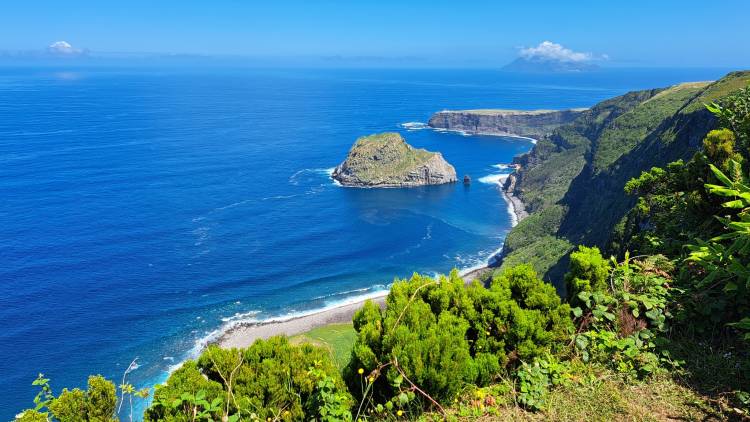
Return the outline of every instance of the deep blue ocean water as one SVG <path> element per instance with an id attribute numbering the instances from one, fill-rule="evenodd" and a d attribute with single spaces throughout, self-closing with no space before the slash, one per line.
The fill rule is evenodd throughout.
<path id="1" fill-rule="evenodd" d="M 433 112 L 445 109 L 488 108 L 582 108 L 625 91 L 721 77 L 723 70 L 616 70 L 583 75 L 519 76 L 488 70 L 329 70 L 0 68 L 0 329 L 0 419 L 9 420 L 19 409 L 30 406 L 36 392 L 30 384 L 40 371 L 52 379 L 53 388 L 84 386 L 88 374 L 99 373 L 117 381 L 131 360 L 137 356 L 140 366 L 130 377 L 139 387 L 165 380 L 169 368 L 192 355 L 221 328 L 240 321 L 293 315 L 350 301 L 382 291 L 396 277 L 405 277 L 416 271 L 429 274 L 480 265 L 499 248 L 511 225 L 507 207 L 495 183 L 504 163 L 533 146 L 528 140 L 408 129 L 403 123 L 425 122 Z M 328 176 L 358 136 L 385 131 L 400 131 L 412 145 L 442 152 L 462 176 L 468 173 L 475 181 L 468 189 L 459 184 L 423 188 L 362 190 L 336 186 Z"/>

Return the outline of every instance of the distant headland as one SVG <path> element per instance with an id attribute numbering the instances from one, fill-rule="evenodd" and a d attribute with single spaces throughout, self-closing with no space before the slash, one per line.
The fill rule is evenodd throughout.
<path id="1" fill-rule="evenodd" d="M 560 126 L 571 122 L 586 111 L 585 107 L 576 109 L 556 110 L 514 110 L 492 109 L 462 110 L 446 110 L 435 113 L 429 120 L 428 125 L 433 128 L 461 131 L 473 134 L 512 136 L 526 137 L 536 139 L 550 133 Z"/>

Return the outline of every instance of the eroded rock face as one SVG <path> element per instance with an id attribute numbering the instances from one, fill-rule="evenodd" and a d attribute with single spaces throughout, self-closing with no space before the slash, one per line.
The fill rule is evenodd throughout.
<path id="1" fill-rule="evenodd" d="M 345 161 L 334 169 L 332 177 L 344 186 L 363 187 L 408 187 L 451 183 L 457 181 L 455 168 L 445 160 L 440 153 L 413 148 L 397 133 L 382 133 L 359 138 L 349 152 Z"/>
<path id="2" fill-rule="evenodd" d="M 463 131 L 474 134 L 505 135 L 511 135 L 527 137 L 537 139 L 546 135 L 559 126 L 569 123 L 582 114 L 587 109 L 551 110 L 535 110 L 531 111 L 517 110 L 501 110 L 488 109 L 484 110 L 473 110 L 443 111 L 433 114 L 428 123 L 429 127 L 451 130 Z"/>

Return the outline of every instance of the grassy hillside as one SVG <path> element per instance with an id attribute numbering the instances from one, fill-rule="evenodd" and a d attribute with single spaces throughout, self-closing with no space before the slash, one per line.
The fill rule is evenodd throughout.
<path id="1" fill-rule="evenodd" d="M 632 92 L 598 104 L 571 124 L 558 129 L 550 136 L 540 141 L 531 152 L 517 160 L 521 165 L 514 193 L 522 199 L 532 215 L 520 223 L 507 237 L 503 267 L 507 268 L 521 262 L 529 262 L 548 280 L 560 287 L 561 277 L 567 267 L 567 257 L 575 244 L 595 245 L 612 253 L 611 242 L 614 230 L 634 204 L 635 199 L 624 194 L 623 187 L 627 181 L 654 166 L 662 166 L 679 158 L 687 159 L 697 150 L 703 137 L 716 125 L 715 118 L 705 109 L 704 105 L 748 84 L 750 80 L 750 72 L 734 72 L 713 83 L 704 82 L 686 83 L 667 88 Z"/>

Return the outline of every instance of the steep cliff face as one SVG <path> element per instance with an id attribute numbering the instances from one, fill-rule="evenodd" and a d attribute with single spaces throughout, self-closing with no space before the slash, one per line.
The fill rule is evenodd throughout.
<path id="1" fill-rule="evenodd" d="M 686 83 L 667 88 L 634 92 L 597 104 L 570 124 L 562 126 L 540 140 L 529 153 L 516 159 L 521 168 L 516 172 L 515 185 L 507 184 L 505 188 L 523 200 L 530 216 L 518 224 L 507 236 L 504 249 L 503 266 L 511 266 L 521 262 L 530 262 L 550 281 L 559 282 L 567 266 L 568 254 L 576 244 L 595 245 L 611 253 L 620 253 L 612 242 L 623 218 L 634 205 L 636 199 L 625 195 L 623 188 L 628 180 L 655 166 L 663 166 L 672 161 L 691 157 L 700 146 L 702 138 L 717 125 L 712 115 L 705 110 L 703 104 L 719 98 L 750 83 L 750 72 L 735 72 L 715 82 Z"/>
<path id="2" fill-rule="evenodd" d="M 334 169 L 332 177 L 344 186 L 361 187 L 408 187 L 449 183 L 457 181 L 455 168 L 447 162 L 440 153 L 413 148 L 397 133 L 384 133 L 359 138 L 349 152 L 345 161 Z"/>
<path id="3" fill-rule="evenodd" d="M 571 122 L 584 113 L 586 109 L 552 110 L 536 110 L 532 111 L 514 110 L 500 110 L 487 109 L 479 110 L 443 111 L 436 113 L 431 117 L 428 123 L 429 127 L 451 130 L 459 130 L 474 134 L 511 135 L 528 137 L 536 139 L 548 134 L 558 127 Z"/>

